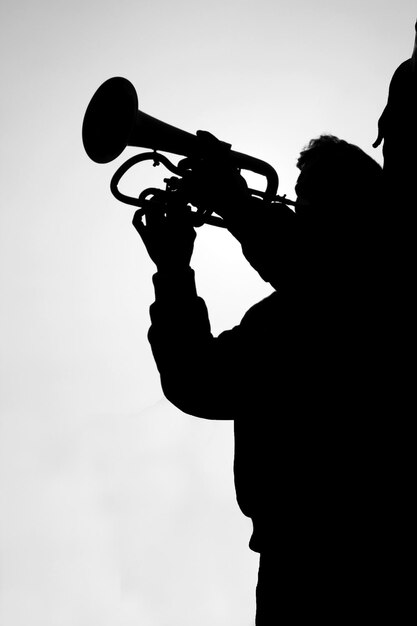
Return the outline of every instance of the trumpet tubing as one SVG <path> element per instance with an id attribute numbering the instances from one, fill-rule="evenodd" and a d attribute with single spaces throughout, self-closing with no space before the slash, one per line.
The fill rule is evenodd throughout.
<path id="1" fill-rule="evenodd" d="M 122 175 L 134 164 L 148 158 L 153 158 L 156 165 L 161 161 L 172 171 L 181 176 L 181 170 L 174 166 L 169 167 L 167 158 L 156 151 L 161 151 L 186 156 L 192 170 L 192 160 L 204 156 L 204 149 L 198 136 L 161 121 L 140 110 L 136 91 L 131 82 L 121 76 L 107 79 L 95 92 L 85 112 L 82 129 L 82 141 L 87 154 L 95 163 L 107 163 L 117 158 L 128 145 L 153 150 L 152 155 L 138 155 L 119 168 L 113 177 L 111 184 L 112 193 L 121 201 L 139 206 L 138 199 L 126 196 L 119 191 L 117 185 Z M 266 162 L 251 156 L 231 150 L 230 144 L 219 142 L 227 153 L 231 163 L 238 169 L 248 170 L 264 176 L 268 182 L 265 191 L 250 190 L 253 194 L 270 202 L 277 201 L 278 176 L 274 168 Z"/>

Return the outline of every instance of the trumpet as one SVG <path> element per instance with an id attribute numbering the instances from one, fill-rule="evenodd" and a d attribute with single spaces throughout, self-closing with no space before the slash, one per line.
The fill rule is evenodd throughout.
<path id="1" fill-rule="evenodd" d="M 130 81 L 121 77 L 113 77 L 104 82 L 94 94 L 85 112 L 82 129 L 82 137 L 84 148 L 88 156 L 96 163 L 107 163 L 117 158 L 127 146 L 146 148 L 151 151 L 133 156 L 120 166 L 111 179 L 110 188 L 113 195 L 120 201 L 140 208 L 144 215 L 155 202 L 155 198 L 161 198 L 161 190 L 150 188 L 143 190 L 138 197 L 130 196 L 120 192 L 119 182 L 129 169 L 141 162 L 151 159 L 156 166 L 162 163 L 175 176 L 164 180 L 167 194 L 181 190 L 181 179 L 191 170 L 197 159 L 204 158 L 204 147 L 199 137 L 157 119 L 140 110 L 136 90 Z M 244 170 L 251 171 L 266 178 L 266 187 L 264 191 L 252 189 L 248 190 L 251 196 L 272 204 L 295 205 L 295 202 L 277 194 L 279 181 L 277 173 L 273 167 L 264 161 L 242 153 L 231 150 L 231 144 L 221 141 L 218 144 L 223 154 L 227 155 L 228 162 L 239 171 Z M 197 205 L 195 209 L 195 225 L 208 224 L 224 227 L 222 218 L 212 215 L 213 209 Z M 176 166 L 160 151 L 185 156 Z"/>

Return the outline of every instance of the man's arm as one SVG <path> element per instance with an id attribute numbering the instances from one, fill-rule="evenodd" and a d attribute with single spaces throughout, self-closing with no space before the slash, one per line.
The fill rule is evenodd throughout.
<path id="1" fill-rule="evenodd" d="M 234 348 L 234 333 L 228 333 L 229 340 L 212 337 L 206 305 L 197 295 L 193 270 L 189 267 L 195 236 L 195 232 L 186 214 L 181 212 L 169 213 L 155 207 L 145 223 L 139 213 L 135 214 L 133 222 L 158 270 L 153 279 L 155 290 L 155 301 L 151 307 L 151 327 L 148 335 L 159 372 L 164 393 L 171 402 L 185 412 L 201 417 L 212 419 L 230 419 L 234 417 L 236 397 L 235 392 L 236 379 L 235 368 L 229 366 L 237 354 Z"/>
<path id="2" fill-rule="evenodd" d="M 195 416 L 210 419 L 233 419 L 236 412 L 238 377 L 236 362 L 239 351 L 239 330 L 226 331 L 216 338 L 211 333 L 208 313 L 204 300 L 197 295 L 194 278 L 194 271 L 189 267 L 179 272 L 159 272 L 153 276 L 155 291 L 155 300 L 150 309 L 152 323 L 148 335 L 152 350 L 161 378 L 161 383 L 165 396 L 182 411 Z"/>
<path id="3" fill-rule="evenodd" d="M 227 210 L 223 212 L 225 225 L 234 237 L 240 242 L 244 256 L 265 282 L 269 282 L 274 289 L 279 290 L 284 287 L 293 287 L 300 257 L 300 242 L 297 221 L 297 217 L 293 211 L 287 207 L 271 206 L 256 198 L 251 197 L 237 206 L 232 204 Z"/>
<path id="4" fill-rule="evenodd" d="M 251 195 L 246 182 L 218 140 L 209 133 L 198 130 L 197 134 L 202 144 L 204 157 L 195 163 L 191 171 L 186 174 L 184 185 L 191 202 L 197 206 L 202 204 L 222 217 L 225 225 L 241 245 L 244 256 L 263 279 L 276 289 L 294 284 L 294 274 L 298 269 L 300 241 L 297 215 L 286 206 L 271 205 Z"/>

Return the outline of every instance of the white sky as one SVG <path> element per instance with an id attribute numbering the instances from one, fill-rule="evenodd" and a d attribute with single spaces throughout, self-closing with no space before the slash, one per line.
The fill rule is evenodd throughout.
<path id="1" fill-rule="evenodd" d="M 233 148 L 267 161 L 278 170 L 281 192 L 293 196 L 297 155 L 310 138 L 327 131 L 356 143 L 381 162 L 381 152 L 372 149 L 392 72 L 413 50 L 416 2 L 375 0 L 191 1 L 2 1 L 0 12 L 1 121 L 0 185 L 1 372 L 1 540 L 2 562 L 0 620 L 3 626 L 80 626 L 91 624 L 128 626 L 249 625 L 252 619 L 258 558 L 246 548 L 251 526 L 236 508 L 231 472 L 232 454 L 232 424 L 200 421 L 183 415 L 164 401 L 147 341 L 153 267 L 131 225 L 132 209 L 115 201 L 108 188 L 112 173 L 134 150 L 130 149 L 114 163 L 99 167 L 85 156 L 81 142 L 81 123 L 87 103 L 100 83 L 114 75 L 126 76 L 136 87 L 143 111 L 193 133 L 200 127 L 233 144 Z M 270 291 L 241 257 L 239 246 L 225 233 L 209 226 L 199 231 L 194 260 L 199 290 L 208 303 L 215 333 L 237 323 L 247 308 Z M 146 166 L 128 182 L 137 193 L 167 175 Z"/>

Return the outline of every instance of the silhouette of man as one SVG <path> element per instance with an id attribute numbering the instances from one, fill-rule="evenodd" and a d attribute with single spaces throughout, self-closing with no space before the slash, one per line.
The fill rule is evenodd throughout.
<path id="1" fill-rule="evenodd" d="M 408 362 L 401 374 L 402 379 L 410 378 L 408 365 L 411 353 L 415 353 L 410 340 L 414 332 L 414 322 L 416 315 L 414 290 L 410 288 L 415 279 L 416 254 L 415 249 L 415 210 L 417 206 L 416 159 L 417 133 L 417 21 L 415 27 L 413 52 L 411 57 L 400 64 L 392 76 L 389 87 L 387 103 L 378 122 L 379 132 L 374 148 L 383 142 L 384 165 L 383 170 L 386 196 L 392 206 L 396 207 L 396 219 L 390 218 L 390 244 L 393 270 L 389 288 L 396 305 L 396 309 L 401 311 L 400 326 L 402 330 L 402 345 L 410 345 L 409 354 L 397 350 L 396 360 L 401 363 Z M 408 392 L 408 403 L 413 400 L 413 394 Z M 404 386 L 400 393 L 405 399 L 406 391 Z"/>
<path id="2" fill-rule="evenodd" d="M 190 263 L 196 233 L 182 203 L 173 201 L 148 213 L 145 224 L 136 213 L 133 222 L 158 270 L 154 276 L 155 300 L 151 307 L 149 338 L 165 396 L 182 411 L 205 419 L 234 419 L 235 445 L 234 470 L 237 501 L 243 513 L 254 521 L 249 547 L 260 554 L 256 624 L 299 623 L 316 616 L 324 624 L 372 622 L 377 615 L 388 616 L 396 604 L 392 568 L 398 565 L 389 533 L 395 516 L 392 509 L 395 487 L 392 482 L 394 460 L 387 459 L 387 446 L 392 430 L 383 412 L 386 369 L 383 265 L 384 237 L 380 166 L 356 146 L 329 135 L 311 141 L 298 160 L 297 204 L 294 212 L 285 207 L 268 206 L 250 196 L 246 184 L 220 151 L 216 153 L 216 140 L 207 134 L 199 133 L 211 156 L 201 160 L 188 181 L 189 200 L 210 204 L 242 246 L 243 253 L 262 278 L 274 286 L 274 293 L 251 308 L 237 326 L 213 338 L 205 302 L 198 296 Z"/>
<path id="3" fill-rule="evenodd" d="M 412 57 L 401 63 L 392 76 L 389 87 L 387 104 L 378 122 L 378 136 L 373 146 L 377 147 L 383 140 L 384 170 L 384 178 L 388 193 L 395 197 L 397 201 L 407 202 L 411 199 L 416 200 L 415 149 L 417 140 L 417 23 L 416 21 L 414 47 Z"/>

